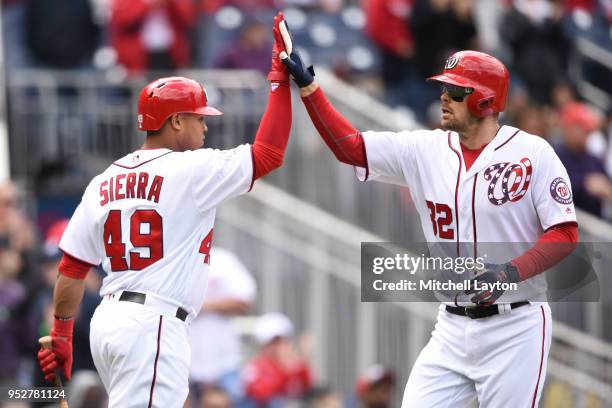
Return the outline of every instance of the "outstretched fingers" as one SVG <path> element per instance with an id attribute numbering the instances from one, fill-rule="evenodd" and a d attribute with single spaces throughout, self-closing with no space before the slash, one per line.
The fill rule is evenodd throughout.
<path id="1" fill-rule="evenodd" d="M 280 22 L 279 27 L 281 37 L 284 44 L 285 49 L 288 54 L 291 54 L 293 50 L 293 42 L 292 37 L 290 33 L 289 28 L 286 21 L 284 20 Z"/>
<path id="2" fill-rule="evenodd" d="M 273 27 L 272 29 L 275 42 L 280 52 L 281 51 L 285 51 L 287 50 L 282 34 L 281 27 L 285 27 L 284 20 L 284 16 L 282 12 L 278 12 L 274 18 Z"/>

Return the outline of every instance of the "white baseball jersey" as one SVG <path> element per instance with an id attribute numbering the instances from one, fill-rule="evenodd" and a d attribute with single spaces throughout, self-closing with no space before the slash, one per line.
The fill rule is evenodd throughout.
<path id="1" fill-rule="evenodd" d="M 197 314 L 204 300 L 209 266 L 209 254 L 217 205 L 223 201 L 248 191 L 253 179 L 253 168 L 250 145 L 242 145 L 234 149 L 224 151 L 209 149 L 181 152 L 165 149 L 139 150 L 119 159 L 91 181 L 60 242 L 63 251 L 90 264 L 101 265 L 106 273 L 100 293 L 104 295 L 124 290 L 155 294 L 183 306 L 188 312 Z"/>
<path id="2" fill-rule="evenodd" d="M 193 381 L 205 383 L 215 383 L 220 380 L 222 376 L 240 367 L 241 357 L 240 336 L 233 325 L 232 316 L 226 314 L 208 313 L 201 313 L 191 324 L 190 336 L 192 352 L 191 369 L 190 377 Z M 213 301 L 228 299 L 238 300 L 248 303 L 254 302 L 256 294 L 256 282 L 243 263 L 230 251 L 220 248 L 214 248 L 211 253 L 211 265 L 206 300 Z"/>
<path id="3" fill-rule="evenodd" d="M 505 259 L 485 259 L 491 263 L 507 262 L 523 253 L 547 229 L 561 223 L 576 221 L 569 178 L 563 165 L 551 146 L 543 139 L 509 126 L 503 126 L 467 171 L 465 166 L 458 133 L 439 130 L 424 130 L 397 132 L 363 132 L 368 168 L 355 167 L 360 180 L 375 180 L 409 186 L 427 242 L 456 242 L 458 256 L 478 256 L 478 243 L 524 243 L 520 245 L 503 247 Z M 546 280 L 542 274 L 519 284 L 519 291 L 508 292 L 499 299 L 500 303 L 527 300 L 545 300 Z M 461 247 L 466 243 L 474 254 L 467 254 Z M 469 294 L 459 301 L 469 301 Z"/>

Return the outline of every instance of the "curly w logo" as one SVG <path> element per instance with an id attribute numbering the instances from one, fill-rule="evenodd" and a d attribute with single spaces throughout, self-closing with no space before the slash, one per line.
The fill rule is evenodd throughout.
<path id="1" fill-rule="evenodd" d="M 520 159 L 520 164 L 512 164 L 508 162 L 491 165 L 485 172 L 484 176 L 486 181 L 490 181 L 487 194 L 490 202 L 495 205 L 500 206 L 509 201 L 514 202 L 518 201 L 526 194 L 531 180 L 532 170 L 531 161 L 527 158 Z"/>

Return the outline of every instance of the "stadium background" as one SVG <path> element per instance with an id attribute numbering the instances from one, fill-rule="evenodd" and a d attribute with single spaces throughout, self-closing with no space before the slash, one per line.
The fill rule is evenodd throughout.
<path id="1" fill-rule="evenodd" d="M 88 180 L 116 158 L 140 146 L 143 136 L 135 129 L 137 91 L 151 78 L 172 72 L 195 78 L 206 85 L 211 104 L 220 107 L 226 115 L 208 122 L 207 147 L 228 148 L 252 140 L 266 102 L 271 19 L 276 9 L 282 8 L 306 59 L 315 64 L 317 79 L 339 111 L 359 129 L 412 129 L 436 124 L 435 92 L 424 85 L 425 73 L 443 61 L 443 56 L 458 48 L 478 48 L 500 57 L 511 67 L 513 88 L 504 121 L 540 135 L 556 146 L 564 145 L 562 120 L 565 106 L 575 100 L 587 104 L 598 124 L 589 137 L 591 152 L 603 161 L 612 176 L 612 97 L 612 6 L 609 0 L 526 1 L 460 0 L 447 2 L 449 9 L 436 17 L 416 12 L 445 0 L 370 1 L 364 4 L 339 0 L 267 1 L 193 1 L 191 17 L 182 27 L 185 56 L 154 60 L 152 66 L 124 63 L 125 43 L 115 43 L 118 22 L 113 18 L 111 1 L 70 0 L 52 10 L 41 0 L 5 0 L 2 4 L 2 101 L 0 115 L 0 178 L 13 181 L 18 187 L 16 194 L 15 211 L 24 217 L 23 226 L 34 234 L 18 251 L 22 262 L 17 274 L 0 279 L 0 325 L 4 337 L 0 345 L 0 384 L 36 384 L 39 380 L 35 358 L 36 338 L 47 330 L 44 314 L 51 298 L 44 279 L 45 245 L 55 221 L 71 215 Z M 250 337 L 254 316 L 270 311 L 281 311 L 290 317 L 298 333 L 309 333 L 313 341 L 310 359 L 318 384 L 326 385 L 347 400 L 352 398 L 358 376 L 375 363 L 397 373 L 396 407 L 414 359 L 429 337 L 437 305 L 416 303 L 361 303 L 359 288 L 359 242 L 419 240 L 421 227 L 406 189 L 382 185 L 363 185 L 355 181 L 352 169 L 337 163 L 317 135 L 294 91 L 292 137 L 284 166 L 247 195 L 220 206 L 214 243 L 232 250 L 254 274 L 260 291 L 252 314 L 235 322 L 243 334 L 245 362 L 254 348 Z M 612 407 L 612 333 L 610 299 L 604 289 L 600 303 L 553 303 L 554 335 L 541 407 Z M 579 213 L 581 241 L 610 243 L 612 235 L 606 203 L 599 214 Z M 397 49 L 379 36 L 381 25 L 390 31 L 401 22 L 407 31 L 399 31 Z M 383 6 L 395 10 L 396 21 L 375 16 Z M 604 265 L 612 263 L 612 251 L 598 259 Z M 610 277 L 599 286 L 612 288 Z"/>

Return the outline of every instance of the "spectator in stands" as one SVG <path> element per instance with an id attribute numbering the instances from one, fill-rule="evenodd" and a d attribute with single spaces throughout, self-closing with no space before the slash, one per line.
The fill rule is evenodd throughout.
<path id="1" fill-rule="evenodd" d="M 609 0 L 599 0 L 600 7 L 601 9 L 601 13 L 605 16 L 607 23 L 608 21 L 608 26 L 612 25 L 612 2 Z"/>
<path id="2" fill-rule="evenodd" d="M 561 114 L 560 121 L 560 128 L 563 140 L 563 145 L 557 148 L 557 153 L 567 170 L 571 181 L 575 206 L 580 208 L 601 217 L 603 201 L 612 201 L 612 183 L 606 172 L 602 161 L 587 151 L 587 140 L 590 133 L 599 127 L 599 120 L 596 115 L 589 110 L 587 106 L 581 103 L 572 103 L 565 107 Z"/>
<path id="3" fill-rule="evenodd" d="M 107 394 L 97 372 L 93 371 L 80 371 L 74 374 L 67 386 L 67 391 L 68 399 L 71 408 L 108 408 L 108 399 Z"/>
<path id="4" fill-rule="evenodd" d="M 217 387 L 212 386 L 206 386 L 202 391 L 200 398 L 201 403 L 200 403 L 199 407 L 204 408 L 234 408 L 235 406 L 232 401 L 231 397 L 222 389 Z M 197 408 L 198 405 L 192 407 Z"/>
<path id="5" fill-rule="evenodd" d="M 34 235 L 32 225 L 18 206 L 19 196 L 17 188 L 12 182 L 0 183 L 0 334 L 0 385 L 17 385 L 19 375 L 23 368 L 21 358 L 28 355 L 34 351 L 36 339 L 35 325 L 32 318 L 31 309 L 28 304 L 29 288 L 24 282 L 24 278 L 28 264 L 28 253 L 32 251 L 34 244 Z"/>
<path id="6" fill-rule="evenodd" d="M 566 13 L 570 13 L 578 9 L 586 11 L 590 13 L 594 11 L 597 6 L 598 0 L 565 0 L 564 5 L 564 9 Z"/>
<path id="7" fill-rule="evenodd" d="M 417 80 L 422 80 L 421 77 L 417 77 L 414 64 L 414 41 L 410 27 L 410 19 L 414 0 L 367 0 L 364 6 L 367 20 L 366 27 L 366 33 L 378 48 L 381 58 L 381 77 L 383 82 L 386 102 L 392 106 L 402 105 L 410 106 L 415 96 L 411 94 L 412 84 Z"/>
<path id="8" fill-rule="evenodd" d="M 477 33 L 473 17 L 473 0 L 415 0 L 411 23 L 415 43 L 418 66 L 421 77 L 428 77 L 440 71 L 444 62 L 450 54 L 461 49 L 479 49 Z"/>
<path id="9" fill-rule="evenodd" d="M 5 242 L 5 247 L 22 255 L 29 251 L 33 251 L 35 247 L 35 236 L 34 229 L 32 224 L 25 214 L 19 207 L 19 192 L 17 186 L 9 181 L 4 182 L 0 182 L 0 240 Z M 11 272 L 17 275 L 24 266 L 24 259 L 17 259 L 14 263 L 16 269 Z"/>
<path id="10" fill-rule="evenodd" d="M 16 279 L 15 272 L 18 268 L 19 254 L 12 250 L 8 246 L 8 241 L 3 237 L 0 241 L 0 309 L 4 315 L 0 319 L 0 354 L 0 386 L 7 386 L 16 385 L 18 376 L 20 369 L 20 362 L 21 346 L 24 340 L 22 331 L 24 326 L 22 319 L 17 312 L 21 306 L 27 299 L 27 293 L 25 287 Z"/>
<path id="11" fill-rule="evenodd" d="M 37 63 L 53 68 L 73 68 L 90 67 L 92 63 L 92 57 L 100 42 L 100 28 L 94 21 L 92 6 L 90 0 L 62 0 L 61 5 L 54 1 L 42 0 L 26 0 L 25 21 L 26 44 Z"/>
<path id="12" fill-rule="evenodd" d="M 612 107 L 607 113 L 606 118 L 606 122 L 603 128 L 604 136 L 607 143 L 607 150 L 605 156 L 605 162 L 607 173 L 612 178 Z"/>
<path id="13" fill-rule="evenodd" d="M 415 44 L 415 59 L 419 78 L 429 77 L 440 71 L 445 60 L 455 51 L 463 49 L 479 49 L 478 38 L 473 16 L 473 0 L 415 0 L 411 21 L 411 26 Z M 421 80 L 414 83 L 419 86 L 412 107 L 420 121 L 424 123 L 427 119 L 427 109 L 431 103 L 439 101 L 439 92 Z"/>
<path id="14" fill-rule="evenodd" d="M 235 406 L 239 406 L 245 396 L 240 374 L 241 352 L 239 335 L 232 324 L 232 317 L 246 314 L 252 307 L 256 294 L 256 285 L 254 279 L 240 260 L 231 252 L 222 248 L 214 248 L 211 252 L 211 261 L 206 299 L 199 315 L 192 322 L 190 335 L 192 355 L 190 378 L 195 401 L 202 391 L 212 386 L 221 390 L 227 394 Z"/>
<path id="15" fill-rule="evenodd" d="M 191 0 L 112 0 L 111 11 L 111 18 L 109 26 L 111 42 L 117 52 L 119 62 L 130 71 L 137 72 L 148 70 L 173 70 L 186 67 L 190 64 L 191 60 L 189 37 L 190 30 L 197 18 L 195 3 Z"/>
<path id="16" fill-rule="evenodd" d="M 356 394 L 359 402 L 358 405 L 359 408 L 389 408 L 392 406 L 395 383 L 395 374 L 390 370 L 380 365 L 375 365 L 370 367 L 357 379 L 356 388 Z"/>
<path id="17" fill-rule="evenodd" d="M 563 3 L 558 0 L 514 0 L 512 7 L 507 11 L 500 26 L 500 34 L 503 40 L 509 47 L 512 53 L 512 60 L 511 67 L 525 84 L 525 88 L 536 104 L 551 104 L 551 92 L 555 84 L 564 79 L 566 75 L 569 54 L 572 45 L 570 40 L 564 32 L 562 21 L 563 15 Z"/>
<path id="18" fill-rule="evenodd" d="M 597 34 L 607 31 L 612 21 L 612 2 L 609 0 L 564 0 L 564 11 L 567 16 L 579 29 L 579 33 L 597 38 Z"/>
<path id="19" fill-rule="evenodd" d="M 312 389 L 304 398 L 305 402 L 309 408 L 342 408 L 342 402 L 338 394 L 329 387 L 325 386 L 317 386 Z"/>
<path id="20" fill-rule="evenodd" d="M 576 90 L 572 83 L 566 80 L 562 79 L 554 84 L 551 93 L 551 99 L 552 105 L 559 113 L 567 105 L 571 103 L 576 101 Z"/>
<path id="21" fill-rule="evenodd" d="M 269 32 L 268 28 L 255 18 L 249 18 L 243 25 L 239 32 L 237 39 L 222 49 L 222 53 L 218 55 L 214 64 L 215 68 L 236 69 L 254 69 L 266 74 L 270 69 L 270 53 L 271 45 L 269 41 Z"/>
<path id="22" fill-rule="evenodd" d="M 514 126 L 528 133 L 539 136 L 548 140 L 550 136 L 549 117 L 550 113 L 550 109 L 544 107 L 532 105 L 526 105 L 516 112 L 515 113 L 515 121 Z"/>
<path id="23" fill-rule="evenodd" d="M 294 346 L 290 340 L 293 333 L 293 326 L 288 317 L 280 313 L 269 313 L 260 317 L 255 328 L 255 337 L 261 348 L 255 357 L 245 369 L 244 374 L 247 395 L 250 401 L 258 407 L 274 408 L 283 406 L 286 400 L 302 398 L 311 389 L 313 382 L 310 366 L 303 356 Z"/>
<path id="24" fill-rule="evenodd" d="M 16 209 L 17 205 L 16 190 L 15 186 L 11 183 L 6 183 L 0 186 L 0 247 L 1 253 L 0 264 L 4 274 L 5 278 L 14 279 L 18 274 L 22 266 L 20 254 L 20 250 L 23 245 L 22 241 L 24 237 L 22 236 L 20 226 L 20 220 L 13 218 L 17 213 Z"/>

